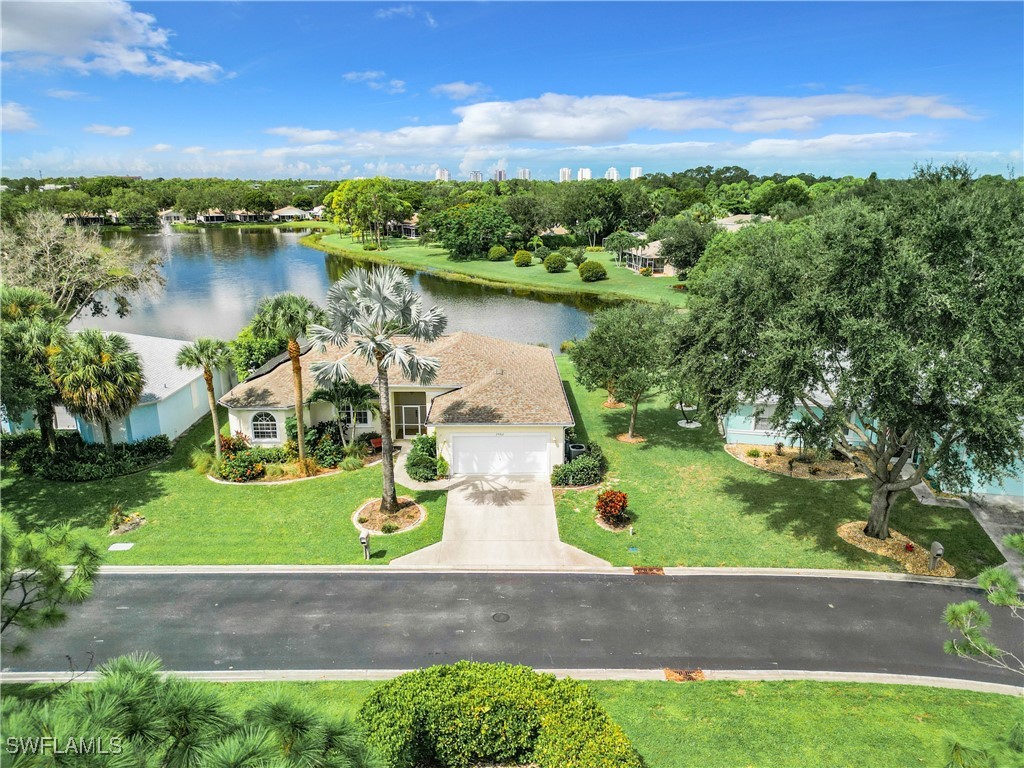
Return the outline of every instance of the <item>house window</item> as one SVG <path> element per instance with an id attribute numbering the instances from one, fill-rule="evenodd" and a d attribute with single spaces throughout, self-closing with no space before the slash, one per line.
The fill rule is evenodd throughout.
<path id="1" fill-rule="evenodd" d="M 774 408 L 767 408 L 760 412 L 755 413 L 754 422 L 754 431 L 771 431 L 773 428 L 772 423 L 772 419 L 774 415 Z"/>
<path id="2" fill-rule="evenodd" d="M 370 412 L 367 410 L 356 410 L 354 416 L 354 424 L 364 426 L 370 424 Z M 353 423 L 353 412 L 351 407 L 348 407 L 344 418 L 349 424 Z"/>
<path id="3" fill-rule="evenodd" d="M 268 412 L 259 412 L 252 417 L 252 435 L 254 440 L 276 440 L 278 437 L 278 431 L 277 422 L 274 416 Z"/>

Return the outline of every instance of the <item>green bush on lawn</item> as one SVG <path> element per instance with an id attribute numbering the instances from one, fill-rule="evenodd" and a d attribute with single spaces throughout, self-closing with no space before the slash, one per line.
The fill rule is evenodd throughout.
<path id="1" fill-rule="evenodd" d="M 413 439 L 406 462 L 406 471 L 412 479 L 422 482 L 429 482 L 435 480 L 438 475 L 438 466 L 436 444 L 436 438 L 432 435 L 420 435 Z"/>
<path id="2" fill-rule="evenodd" d="M 72 482 L 81 482 L 113 478 L 142 470 L 168 457 L 172 450 L 170 439 L 165 435 L 159 435 L 132 443 L 117 444 L 108 450 L 103 444 L 86 444 L 78 433 L 60 433 L 56 440 L 56 450 L 52 452 L 42 444 L 39 432 L 30 432 L 3 438 L 1 452 L 5 463 L 14 462 L 25 475 L 34 475 L 49 480 Z"/>
<path id="3" fill-rule="evenodd" d="M 461 661 L 451 666 L 438 666 L 405 674 L 379 686 L 364 703 L 357 717 L 369 744 L 390 768 L 410 768 L 421 765 L 437 765 L 446 768 L 463 768 L 476 764 L 535 764 L 542 768 L 641 768 L 645 764 L 619 726 L 614 723 L 585 686 L 574 680 L 556 680 L 553 675 L 536 673 L 529 667 Z"/>

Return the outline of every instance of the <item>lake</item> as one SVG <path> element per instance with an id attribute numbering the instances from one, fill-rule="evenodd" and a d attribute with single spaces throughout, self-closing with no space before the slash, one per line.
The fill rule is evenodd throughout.
<path id="1" fill-rule="evenodd" d="M 152 233 L 106 233 L 105 238 L 126 237 L 135 241 L 142 250 L 160 252 L 164 257 L 165 286 L 154 295 L 132 296 L 132 311 L 128 316 L 84 317 L 75 326 L 96 326 L 108 330 L 184 339 L 208 336 L 230 339 L 250 320 L 260 298 L 284 291 L 300 293 L 322 304 L 331 283 L 353 266 L 355 262 L 300 245 L 299 241 L 309 230 L 227 228 L 194 232 Z M 472 284 L 446 281 L 430 275 L 410 272 L 414 289 L 423 296 L 427 305 L 435 304 L 449 316 L 449 330 L 464 330 L 526 343 L 543 343 L 557 351 L 562 341 L 587 335 L 592 311 L 598 305 L 593 299 L 559 300 Z"/>

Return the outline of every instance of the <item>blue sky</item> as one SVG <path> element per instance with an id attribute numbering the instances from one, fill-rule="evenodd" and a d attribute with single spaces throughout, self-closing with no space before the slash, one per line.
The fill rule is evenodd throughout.
<path id="1" fill-rule="evenodd" d="M 458 179 L 479 171 L 530 169 L 534 178 L 556 178 L 560 167 L 591 167 L 596 178 L 610 166 L 668 172 L 700 165 L 741 165 L 759 173 L 805 172 L 906 177 L 916 162 L 964 159 L 982 173 L 1021 172 L 1024 137 L 1024 3 L 550 3 L 122 2 L 4 2 L 2 16 L 3 174 L 12 176 L 114 173 L 155 177 L 188 176 L 341 178 L 379 174 L 428 179 L 442 166 Z"/>

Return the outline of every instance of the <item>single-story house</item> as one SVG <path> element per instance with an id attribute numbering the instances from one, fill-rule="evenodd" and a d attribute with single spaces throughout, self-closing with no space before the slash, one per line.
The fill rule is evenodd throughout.
<path id="1" fill-rule="evenodd" d="M 771 221 L 771 217 L 752 214 L 736 214 L 723 218 L 717 219 L 713 222 L 726 231 L 733 232 L 754 223 Z"/>
<path id="2" fill-rule="evenodd" d="M 202 369 L 181 369 L 174 362 L 180 349 L 187 345 L 187 341 L 126 333 L 121 333 L 139 356 L 146 383 L 140 401 L 126 418 L 110 423 L 114 442 L 134 442 L 165 433 L 172 441 L 209 413 L 209 401 Z M 103 443 L 103 426 L 75 416 L 77 427 L 86 443 Z M 215 393 L 219 396 L 231 388 L 233 382 L 231 368 L 215 372 L 214 381 Z"/>
<path id="3" fill-rule="evenodd" d="M 158 217 L 161 223 L 168 224 L 183 223 L 185 220 L 185 216 L 179 212 L 172 209 L 167 209 L 158 212 Z"/>
<path id="4" fill-rule="evenodd" d="M 675 276 L 676 272 L 674 268 L 661 253 L 662 241 L 658 240 L 643 244 L 634 250 L 625 252 L 624 257 L 624 263 L 626 267 L 637 272 L 649 267 L 655 275 Z"/>
<path id="5" fill-rule="evenodd" d="M 309 218 L 309 214 L 301 209 L 294 206 L 286 206 L 272 212 L 271 219 L 275 221 L 285 221 L 300 220 Z"/>
<path id="6" fill-rule="evenodd" d="M 419 216 L 417 212 L 409 219 L 400 222 L 394 221 L 388 223 L 388 232 L 394 236 L 413 239 L 419 238 L 420 234 L 418 228 Z"/>
<path id="7" fill-rule="evenodd" d="M 309 212 L 313 219 L 318 221 L 322 220 L 326 212 L 326 207 L 322 204 L 313 207 Z"/>
<path id="8" fill-rule="evenodd" d="M 79 214 L 64 214 L 62 217 L 66 224 L 76 224 L 86 226 L 98 226 L 106 224 L 107 220 L 105 215 L 92 212 L 84 212 Z"/>
<path id="9" fill-rule="evenodd" d="M 227 220 L 225 214 L 219 209 L 208 209 L 207 211 L 197 214 L 196 219 L 197 223 L 223 223 Z"/>
<path id="10" fill-rule="evenodd" d="M 255 213 L 244 209 L 232 211 L 228 216 L 229 221 L 248 223 L 260 221 L 263 217 L 261 214 Z"/>
<path id="11" fill-rule="evenodd" d="M 396 367 L 389 371 L 393 439 L 406 440 L 423 433 L 436 435 L 439 454 L 448 461 L 453 474 L 548 474 L 553 466 L 564 462 L 564 433 L 574 422 L 552 353 L 549 349 L 459 331 L 426 344 L 398 338 L 397 342 L 413 343 L 419 354 L 436 358 L 440 365 L 435 382 L 423 386 L 407 379 Z M 287 355 L 280 355 L 219 399 L 228 410 L 231 431 L 246 434 L 255 445 L 281 445 L 285 440 L 285 420 L 294 413 L 292 375 Z M 311 347 L 301 354 L 303 390 L 307 394 L 315 388 L 311 371 L 312 362 L 337 359 L 349 353 L 352 346 L 319 352 Z M 317 402 L 305 407 L 304 419 L 310 426 L 337 418 L 331 403 Z M 353 356 L 348 358 L 349 370 L 356 381 L 377 386 L 376 369 Z M 343 414 L 359 433 L 381 430 L 379 416 L 368 413 Z"/>

